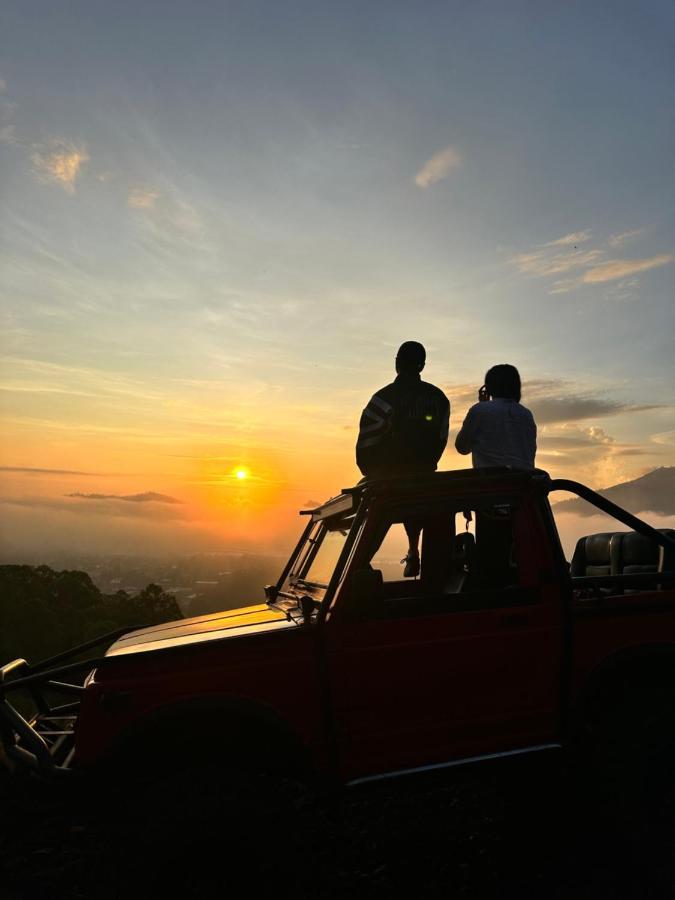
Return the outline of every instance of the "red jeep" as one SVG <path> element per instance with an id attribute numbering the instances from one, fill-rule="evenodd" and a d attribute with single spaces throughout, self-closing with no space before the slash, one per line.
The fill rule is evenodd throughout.
<path id="1" fill-rule="evenodd" d="M 215 761 L 224 773 L 245 769 L 308 771 L 347 784 L 565 746 L 583 739 L 586 749 L 614 746 L 652 748 L 658 736 L 669 734 L 675 696 L 675 532 L 658 531 L 578 483 L 550 479 L 545 473 L 493 470 L 442 472 L 416 478 L 365 482 L 304 513 L 308 522 L 276 585 L 266 587 L 266 603 L 108 636 L 104 657 L 82 660 L 95 642 L 35 665 L 17 659 L 0 670 L 0 732 L 8 759 L 47 775 L 128 765 L 147 771 L 160 762 Z M 623 524 L 623 529 L 580 539 L 570 566 L 563 554 L 548 498 L 556 491 L 574 492 Z M 422 527 L 421 572 L 418 579 L 402 579 L 397 536 L 411 519 Z M 38 713 L 25 718 L 7 697 L 18 690 L 30 691 Z"/>

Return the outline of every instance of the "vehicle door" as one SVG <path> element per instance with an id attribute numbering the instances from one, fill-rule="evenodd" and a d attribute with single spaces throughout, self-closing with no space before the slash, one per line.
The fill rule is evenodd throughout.
<path id="1" fill-rule="evenodd" d="M 547 569 L 547 539 L 533 502 L 509 497 L 497 503 L 477 499 L 461 505 L 421 509 L 415 504 L 382 510 L 363 535 L 354 560 L 353 577 L 347 581 L 326 624 L 328 667 L 340 764 L 346 780 L 551 743 L 558 740 L 562 625 L 561 591 Z M 413 520 L 423 528 L 420 579 L 402 579 L 399 553 L 404 550 L 403 523 Z M 358 597 L 360 583 L 373 585 L 368 597 Z"/>

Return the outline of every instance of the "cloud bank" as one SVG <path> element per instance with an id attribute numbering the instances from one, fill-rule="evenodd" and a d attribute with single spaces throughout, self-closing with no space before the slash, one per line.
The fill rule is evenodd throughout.
<path id="1" fill-rule="evenodd" d="M 101 476 L 103 473 L 98 473 L 74 470 L 42 468 L 5 466 L 0 466 L 0 472 L 6 472 L 32 474 L 49 475 L 67 475 L 90 476 Z"/>
<path id="2" fill-rule="evenodd" d="M 617 415 L 628 412 L 639 412 L 662 408 L 658 405 L 633 404 L 574 383 L 561 379 L 533 379 L 523 383 L 523 401 L 532 411 L 539 426 L 574 422 Z M 451 400 L 454 410 L 464 411 L 477 401 L 477 390 L 475 386 L 461 385 L 445 385 L 444 388 Z"/>
<path id="3" fill-rule="evenodd" d="M 104 500 L 122 501 L 136 503 L 146 503 L 151 502 L 171 504 L 180 504 L 182 501 L 167 495 L 155 492 L 149 491 L 140 493 L 128 495 L 121 495 L 97 493 L 91 493 L 75 492 L 65 495 L 68 497 L 89 500 L 95 500 L 99 501 Z"/>

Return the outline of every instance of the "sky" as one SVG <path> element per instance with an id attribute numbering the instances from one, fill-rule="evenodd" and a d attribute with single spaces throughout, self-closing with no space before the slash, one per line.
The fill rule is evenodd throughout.
<path id="1" fill-rule="evenodd" d="M 392 380 L 395 350 L 404 339 L 422 340 L 429 354 L 424 378 L 444 387 L 451 401 L 451 439 L 441 467 L 462 468 L 452 440 L 490 365 L 510 361 L 522 371 L 523 399 L 539 422 L 538 466 L 601 488 L 675 462 L 673 327 L 675 323 L 675 7 L 669 2 L 322 2 L 41 2 L 4 0 L 0 24 L 0 358 L 2 542 L 6 550 L 76 548 L 100 552 L 184 552 L 241 546 L 284 547 L 299 528 L 296 511 L 358 480 L 353 451 L 360 411 L 373 391 Z"/>

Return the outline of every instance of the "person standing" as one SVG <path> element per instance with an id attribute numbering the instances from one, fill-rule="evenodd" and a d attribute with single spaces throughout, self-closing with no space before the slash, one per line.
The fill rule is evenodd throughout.
<path id="1" fill-rule="evenodd" d="M 447 443 L 449 429 L 450 403 L 441 389 L 420 379 L 426 360 L 426 350 L 419 342 L 407 341 L 400 346 L 395 361 L 397 375 L 394 382 L 378 390 L 372 397 L 362 412 L 356 446 L 356 462 L 362 474 L 368 478 L 401 477 L 435 471 Z M 409 544 L 405 562 L 404 577 L 416 577 L 420 572 L 419 539 L 421 529 L 415 522 L 407 522 L 405 526 Z"/>
<path id="2" fill-rule="evenodd" d="M 473 468 L 481 468 L 507 466 L 515 469 L 533 470 L 535 461 L 537 429 L 532 412 L 521 404 L 521 380 L 518 370 L 508 363 L 494 366 L 486 373 L 484 386 L 479 389 L 479 402 L 470 408 L 455 441 L 456 450 L 463 455 L 472 454 Z M 512 575 L 512 532 L 511 511 L 508 506 L 497 505 L 491 508 L 476 511 L 476 542 L 480 567 L 487 584 L 501 585 L 510 584 Z M 466 511 L 467 527 L 472 512 Z"/>
<path id="3" fill-rule="evenodd" d="M 485 383 L 479 391 L 479 402 L 470 408 L 455 441 L 455 447 L 462 456 L 471 453 L 474 468 L 505 466 L 522 469 L 534 469 L 537 429 L 532 412 L 521 404 L 521 380 L 518 370 L 510 364 L 500 364 L 489 369 L 485 377 Z"/>

